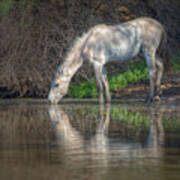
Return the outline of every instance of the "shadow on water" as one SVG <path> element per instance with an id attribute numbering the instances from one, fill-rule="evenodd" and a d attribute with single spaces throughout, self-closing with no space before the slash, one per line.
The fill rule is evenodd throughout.
<path id="1" fill-rule="evenodd" d="M 136 104 L 127 105 L 123 104 L 103 105 L 82 104 L 44 105 L 20 103 L 21 104 L 9 104 L 0 106 L 0 169 L 0 179 L 12 179 L 25 180 L 36 179 L 41 180 L 52 179 L 121 179 L 131 179 L 135 178 L 140 179 L 161 179 L 159 180 L 180 179 L 180 113 L 179 106 L 167 105 L 156 105 L 149 107 Z"/>

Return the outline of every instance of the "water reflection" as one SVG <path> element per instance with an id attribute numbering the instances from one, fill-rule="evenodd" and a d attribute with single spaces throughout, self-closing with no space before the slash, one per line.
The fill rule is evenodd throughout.
<path id="1" fill-rule="evenodd" d="M 72 125 L 69 119 L 68 114 L 63 111 L 60 107 L 56 105 L 52 105 L 49 109 L 49 113 L 57 138 L 57 144 L 59 145 L 59 149 L 63 150 L 67 158 L 64 163 L 69 163 L 74 164 L 77 168 L 82 162 L 82 166 L 86 165 L 91 166 L 98 165 L 98 161 L 100 161 L 101 165 L 101 166 L 105 166 L 107 163 L 107 159 L 106 155 L 108 150 L 108 138 L 107 136 L 110 117 L 110 105 L 106 105 L 106 111 L 104 111 L 104 106 L 100 106 L 99 118 L 97 127 L 95 129 L 95 134 L 91 137 L 90 135 L 90 139 L 85 139 L 81 133 L 74 127 Z"/>
<path id="2" fill-rule="evenodd" d="M 126 140 L 123 138 L 112 138 L 108 135 L 109 131 L 110 120 L 111 110 L 111 105 L 109 104 L 104 107 L 102 104 L 99 108 L 98 122 L 96 123 L 95 133 L 90 135 L 89 139 L 84 138 L 83 134 L 78 131 L 75 127 L 73 127 L 69 119 L 68 113 L 65 112 L 61 107 L 56 105 L 50 106 L 49 110 L 49 114 L 54 128 L 56 133 L 57 139 L 57 143 L 59 144 L 59 148 L 64 151 L 65 155 L 67 158 L 65 163 L 81 164 L 81 162 L 83 167 L 85 163 L 88 168 L 107 167 L 111 167 L 117 163 L 121 160 L 130 161 L 134 160 L 138 158 L 159 158 L 163 156 L 164 135 L 164 131 L 162 123 L 162 119 L 163 109 L 160 107 L 150 107 L 150 124 L 148 136 L 146 142 L 146 147 L 140 141 L 134 140 Z"/>
<path id="3" fill-rule="evenodd" d="M 163 149 L 162 149 L 165 144 L 165 135 L 164 128 L 162 122 L 162 118 L 164 111 L 165 113 L 165 108 L 162 106 L 156 105 L 158 106 L 154 106 L 150 107 L 150 126 L 149 133 L 147 141 L 147 147 L 151 148 L 151 153 L 152 151 L 153 156 L 157 157 L 161 157 L 163 154 Z"/>
<path id="4" fill-rule="evenodd" d="M 120 176 L 123 179 L 129 179 L 136 178 L 140 180 L 145 178 L 165 180 L 172 179 L 179 179 L 178 173 L 180 169 L 179 163 L 180 161 L 180 112 L 178 107 L 170 106 L 157 105 L 149 107 L 138 105 L 108 105 L 104 106 L 100 105 L 82 105 L 78 104 L 56 105 L 47 106 L 43 105 L 37 105 L 22 104 L 18 105 L 12 105 L 0 106 L 0 162 L 0 179 L 28 180 L 33 179 L 43 180 L 50 179 L 119 179 Z"/>

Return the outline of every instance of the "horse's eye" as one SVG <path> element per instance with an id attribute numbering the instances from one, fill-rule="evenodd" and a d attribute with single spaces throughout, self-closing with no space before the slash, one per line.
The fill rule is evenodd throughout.
<path id="1" fill-rule="evenodd" d="M 56 83 L 54 87 L 58 87 L 60 85 Z"/>

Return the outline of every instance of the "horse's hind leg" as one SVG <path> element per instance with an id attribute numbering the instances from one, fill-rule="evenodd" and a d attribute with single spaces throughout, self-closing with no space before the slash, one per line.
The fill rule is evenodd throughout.
<path id="1" fill-rule="evenodd" d="M 162 60 L 160 57 L 156 57 L 156 65 L 158 69 L 157 73 L 156 82 L 156 92 L 155 92 L 157 96 L 161 95 L 162 91 L 161 93 L 161 83 L 163 72 L 163 68 L 164 70 Z"/>
<path id="2" fill-rule="evenodd" d="M 102 75 L 102 79 L 105 90 L 106 99 L 109 104 L 111 101 L 111 97 L 109 89 L 109 83 L 108 82 L 107 75 L 105 67 L 103 67 Z"/>
<path id="3" fill-rule="evenodd" d="M 99 102 L 102 103 L 104 102 L 103 92 L 103 88 L 102 73 L 102 67 L 104 66 L 99 63 L 94 63 L 94 67 L 96 78 L 96 85 L 98 93 L 99 98 Z"/>
<path id="4" fill-rule="evenodd" d="M 150 86 L 150 92 L 149 96 L 147 100 L 152 102 L 154 99 L 155 83 L 156 75 L 156 71 L 155 56 L 155 51 L 148 48 L 144 48 L 144 53 L 148 68 L 149 72 Z"/>

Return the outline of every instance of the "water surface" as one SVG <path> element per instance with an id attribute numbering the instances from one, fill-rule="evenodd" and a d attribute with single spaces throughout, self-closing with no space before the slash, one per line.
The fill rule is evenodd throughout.
<path id="1" fill-rule="evenodd" d="M 33 103 L 24 101 L 20 102 L 0 102 L 0 179 L 5 180 L 54 180 L 65 179 L 102 180 L 117 179 L 128 180 L 133 179 L 144 180 L 145 178 L 149 180 L 180 180 L 180 104 L 178 103 L 169 105 L 165 104 L 161 105 L 148 106 L 140 103 L 132 103 L 128 104 L 120 103 L 109 105 L 101 106 L 97 104 L 79 103 L 72 103 L 57 105 L 50 105 L 38 103 Z"/>

